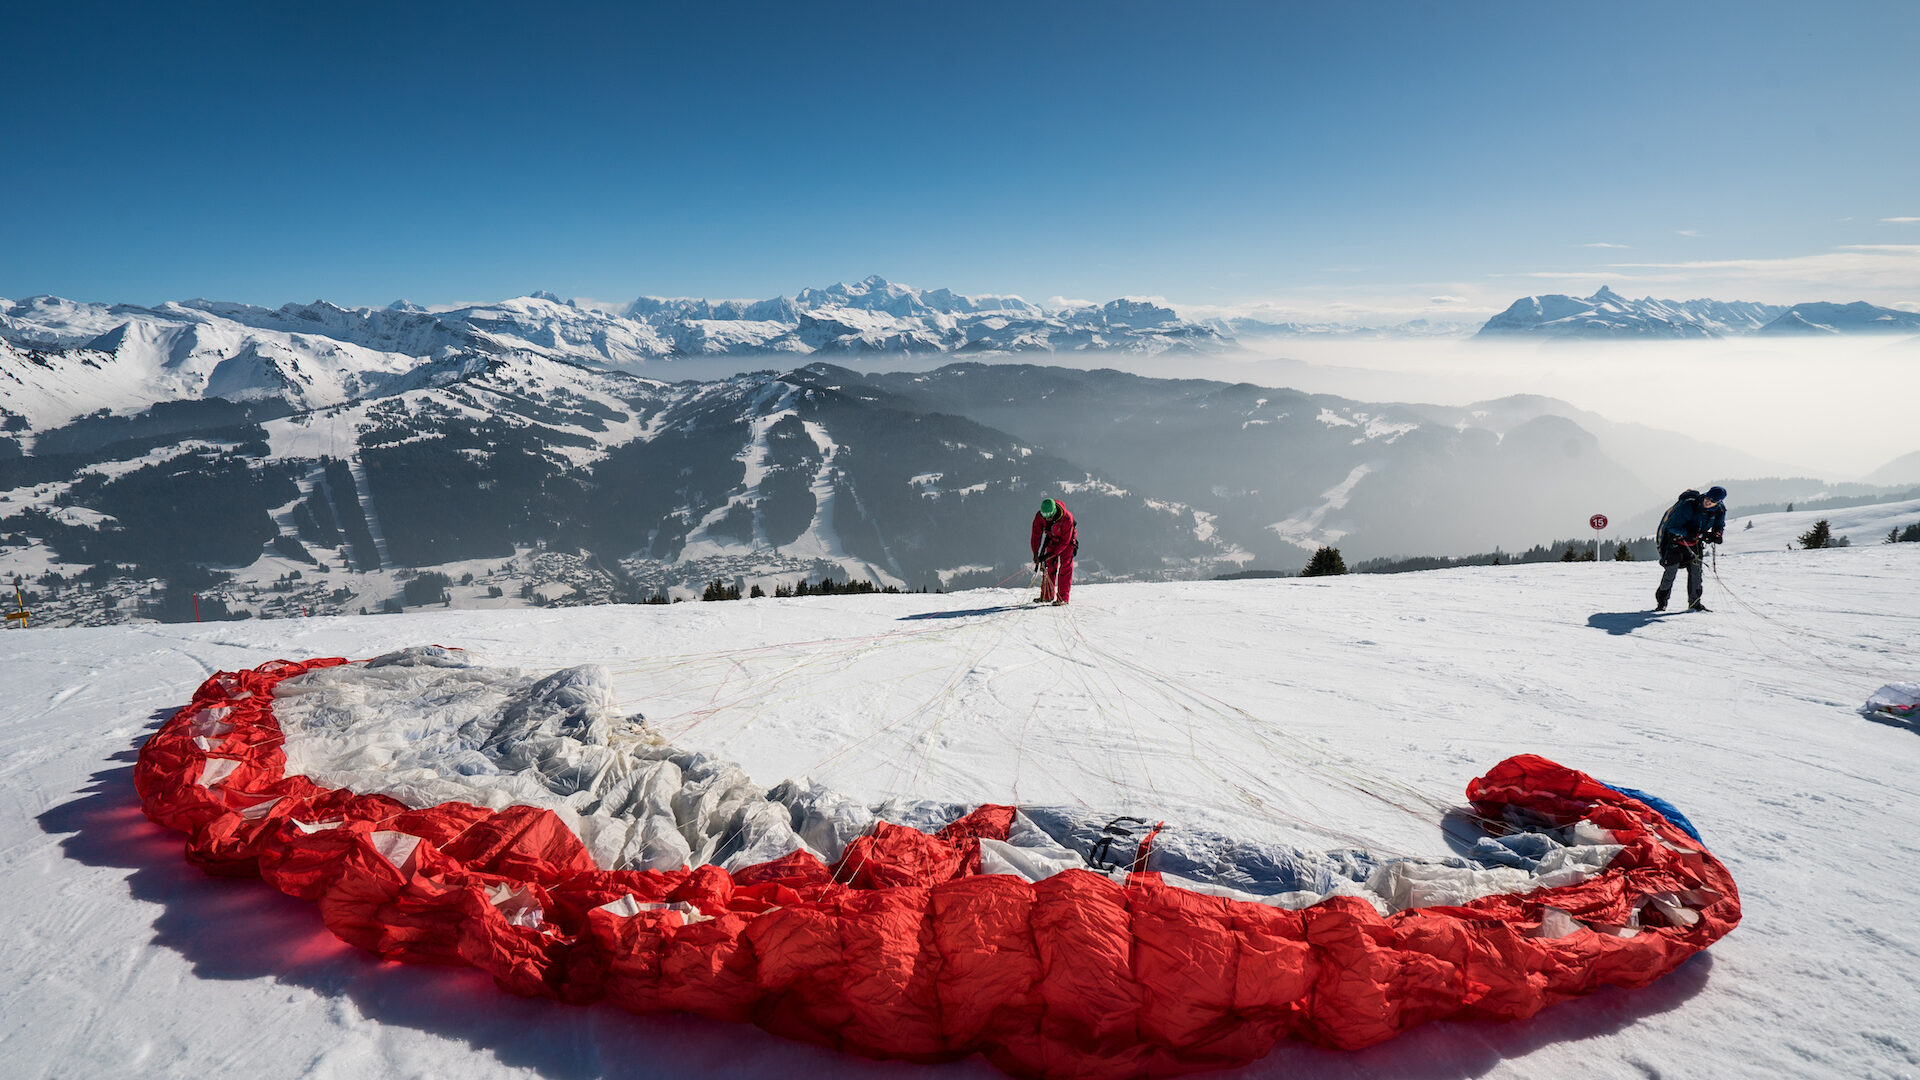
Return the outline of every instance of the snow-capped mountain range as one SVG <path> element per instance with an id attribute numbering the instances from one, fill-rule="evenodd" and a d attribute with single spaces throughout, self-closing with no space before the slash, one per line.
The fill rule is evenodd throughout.
<path id="1" fill-rule="evenodd" d="M 995 354 L 1029 347 L 1164 349 L 1230 340 L 1159 305 L 1137 300 L 1049 310 L 1012 297 L 965 297 L 871 280 L 754 303 L 643 299 L 621 314 L 541 296 L 439 311 L 295 305 L 272 309 L 199 301 L 140 308 L 38 298 L 0 305 L 0 574 L 57 583 L 78 575 L 158 611 L 225 573 L 265 590 L 303 568 L 314 575 L 289 611 L 379 609 L 417 571 L 433 569 L 526 602 L 686 594 L 716 580 L 773 585 L 828 572 L 908 588 L 950 588 L 1019 579 L 1026 523 L 1041 495 L 1062 495 L 1087 522 L 1082 572 L 1092 580 L 1203 576 L 1249 566 L 1294 568 L 1319 545 L 1342 545 L 1349 557 L 1477 551 L 1566 535 L 1600 507 L 1627 519 L 1675 490 L 1674 461 L 1736 477 L 1773 471 L 1677 436 L 1612 424 L 1546 399 L 1513 398 L 1461 408 L 1380 404 L 1257 386 L 1035 364 L 958 362 L 924 373 L 861 374 L 827 359 L 875 347 Z M 691 355 L 694 340 L 716 349 L 774 349 L 800 365 L 703 382 L 642 377 L 637 364 Z"/>
<path id="2" fill-rule="evenodd" d="M 1041 495 L 1062 495 L 1089 524 L 1083 572 L 1097 579 L 1206 575 L 1253 565 L 1294 566 L 1317 545 L 1339 543 L 1355 556 L 1433 549 L 1486 550 L 1507 537 L 1551 537 L 1592 512 L 1589 503 L 1635 508 L 1658 500 L 1656 485 L 1622 466 L 1638 436 L 1592 435 L 1544 399 L 1441 411 L 1199 380 L 1167 380 L 1046 365 L 957 363 L 923 374 L 869 375 L 817 361 L 796 369 L 672 383 L 523 352 L 434 360 L 352 400 L 310 407 L 284 399 L 163 399 L 138 412 L 89 413 L 51 427 L 10 415 L 0 429 L 0 571 L 112 574 L 136 565 L 149 577 L 180 578 L 179 566 L 335 568 L 332 590 L 393 588 L 377 575 L 440 567 L 451 575 L 497 569 L 517 551 L 583 551 L 630 597 L 727 578 L 777 582 L 824 570 L 912 588 L 991 583 L 1020 572 L 1025 523 Z M 384 603 L 355 592 L 339 609 Z"/>
<path id="3" fill-rule="evenodd" d="M 430 383 L 486 358 L 516 353 L 619 370 L 701 355 L 1003 354 L 1030 351 L 1120 351 L 1148 353 L 1229 345 L 1231 336 L 1152 302 L 1129 299 L 1048 310 L 1017 297 L 959 295 L 945 289 L 921 290 L 872 278 L 755 302 L 641 298 L 617 312 L 541 293 L 494 303 L 432 310 L 409 304 L 349 309 L 322 301 L 271 308 L 195 299 L 149 307 L 84 303 L 46 296 L 0 302 L 0 378 L 0 411 L 29 418 L 37 428 L 92 411 L 136 409 L 156 401 L 215 396 L 233 400 L 282 399 L 297 407 L 320 407 Z"/>
<path id="4" fill-rule="evenodd" d="M 320 408 L 457 380 L 493 358 L 521 356 L 616 370 L 654 369 L 675 359 L 706 356 L 847 357 L 863 355 L 947 355 L 983 359 L 1033 353 L 1157 353 L 1228 348 L 1262 339 L 1354 337 L 1400 338 L 1464 335 L 1468 325 L 1417 321 L 1389 327 L 1188 317 L 1161 303 L 1138 299 L 1042 306 L 1014 296 L 965 296 L 946 289 L 920 290 L 873 277 L 760 301 L 643 297 L 616 310 L 542 293 L 492 303 L 430 309 L 402 302 L 383 308 L 344 308 L 322 301 L 271 308 L 202 299 L 146 306 L 78 302 L 45 295 L 0 303 L 0 425 L 12 418 L 40 430 L 100 411 L 135 413 L 157 402 L 217 398 L 241 402 L 281 402 L 290 410 Z M 1479 338 L 1706 338 L 1740 334 L 1920 332 L 1920 314 L 1856 303 L 1781 306 L 1713 301 L 1628 300 L 1605 288 L 1582 300 L 1557 294 L 1524 298 L 1484 324 Z"/>
<path id="5" fill-rule="evenodd" d="M 1908 333 L 1920 332 L 1920 313 L 1884 308 L 1861 302 L 1842 304 L 1815 302 L 1795 305 L 1761 329 L 1761 333 L 1774 334 Z"/>
<path id="6" fill-rule="evenodd" d="M 1349 557 L 1478 551 L 1572 534 L 1599 508 L 1627 521 L 1677 490 L 1676 463 L 1726 476 L 1760 475 L 1759 466 L 1676 435 L 1611 424 L 1546 398 L 1512 398 L 1460 408 L 1379 404 L 1283 389 L 1037 364 L 957 362 L 922 373 L 866 374 L 818 360 L 788 370 L 669 382 L 518 349 L 495 354 L 456 351 L 402 370 L 309 386 L 346 399 L 313 406 L 285 397 L 178 396 L 40 425 L 19 411 L 0 417 L 0 580 L 89 583 L 43 619 L 193 618 L 191 599 L 217 586 L 232 610 L 267 615 L 380 610 L 426 570 L 461 584 L 460 601 L 484 606 L 697 596 L 717 578 L 743 589 L 832 574 L 914 590 L 1024 581 L 1026 527 L 1041 496 L 1065 498 L 1083 524 L 1080 574 L 1092 581 L 1202 577 L 1249 567 L 1293 569 L 1321 544 L 1342 546 Z M 16 391 L 107 375 L 114 352 L 24 352 L 0 384 Z M 310 359 L 255 347 L 246 358 L 298 375 Z M 183 364 L 232 369 L 186 348 Z"/>
<path id="7" fill-rule="evenodd" d="M 1757 303 L 1704 300 L 1677 301 L 1652 299 L 1628 300 L 1604 285 L 1590 297 L 1575 298 L 1559 294 L 1532 296 L 1517 300 L 1503 312 L 1488 320 L 1477 335 L 1484 338 L 1519 334 L 1562 337 L 1627 337 L 1706 338 L 1758 331 L 1787 310 L 1782 307 Z"/>
<path id="8" fill-rule="evenodd" d="M 773 584 L 826 574 L 918 589 L 989 583 L 1020 574 L 1026 523 L 1043 492 L 1063 496 L 1107 525 L 1100 550 L 1084 571 L 1092 578 L 1233 570 L 1250 557 L 1212 529 L 1207 513 L 1134 491 L 1026 441 L 957 416 L 933 414 L 854 380 L 854 372 L 823 365 L 702 382 L 657 380 L 523 352 L 444 363 L 428 383 L 318 408 L 217 399 L 164 401 L 133 415 L 87 415 L 49 430 L 32 428 L 16 415 L 0 431 L 0 573 L 39 580 L 97 567 L 102 580 L 201 580 L 189 567 L 217 567 L 251 581 L 293 570 L 330 570 L 294 610 L 378 609 L 416 569 L 441 568 L 454 576 L 514 569 L 507 587 L 538 586 L 540 597 L 629 598 L 694 592 L 717 577 Z"/>
<path id="9" fill-rule="evenodd" d="M 1584 299 L 1553 293 L 1521 298 L 1483 325 L 1478 338 L 1541 337 L 1559 339 L 1701 339 L 1753 334 L 1920 333 L 1920 314 L 1866 304 L 1801 303 L 1790 307 L 1752 302 L 1729 302 L 1707 299 L 1680 301 L 1645 298 L 1632 301 L 1604 286 Z"/>

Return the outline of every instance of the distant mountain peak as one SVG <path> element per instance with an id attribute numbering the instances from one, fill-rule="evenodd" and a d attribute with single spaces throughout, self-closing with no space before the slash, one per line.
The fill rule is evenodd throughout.
<path id="1" fill-rule="evenodd" d="M 1796 304 L 1759 331 L 1766 334 L 1920 333 L 1920 313 L 1880 307 L 1861 301 L 1846 304 L 1815 302 Z"/>
<path id="2" fill-rule="evenodd" d="M 1712 338 L 1755 332 L 1782 315 L 1785 307 L 1749 302 L 1724 302 L 1708 299 L 1681 301 L 1653 299 L 1628 300 L 1604 284 L 1588 298 L 1576 298 L 1561 294 L 1545 294 L 1521 298 L 1485 323 L 1477 336 L 1488 338 L 1523 336 L 1561 339 L 1674 338 Z"/>
<path id="3" fill-rule="evenodd" d="M 1715 338 L 1748 334 L 1799 335 L 1920 332 L 1920 313 L 1876 306 L 1865 301 L 1800 303 L 1789 307 L 1752 302 L 1729 302 L 1707 299 L 1681 301 L 1644 298 L 1630 301 L 1604 284 L 1585 299 L 1554 293 L 1523 297 L 1484 324 L 1476 337 L 1534 337 L 1558 339 L 1677 338 Z"/>

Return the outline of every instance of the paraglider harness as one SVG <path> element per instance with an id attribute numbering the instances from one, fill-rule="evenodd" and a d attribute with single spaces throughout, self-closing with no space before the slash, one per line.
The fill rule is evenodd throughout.
<path id="1" fill-rule="evenodd" d="M 1146 872 L 1148 854 L 1154 841 L 1165 827 L 1164 820 L 1147 829 L 1149 821 L 1123 815 L 1112 820 L 1103 828 L 1101 836 L 1090 848 L 1085 857 L 1090 867 L 1103 872 L 1110 872 L 1124 865 L 1131 873 Z M 1116 841 L 1133 844 L 1133 851 L 1118 858 L 1112 848 Z M 1145 836 L 1136 840 L 1136 827 L 1147 831 Z"/>
<path id="2" fill-rule="evenodd" d="M 1064 556 L 1077 556 L 1079 545 L 1076 529 L 1075 538 L 1070 546 L 1063 552 L 1050 552 L 1047 547 L 1053 536 L 1049 532 L 1043 535 L 1039 550 L 1034 557 L 1034 565 L 1037 571 L 1048 559 Z"/>
<path id="3" fill-rule="evenodd" d="M 1050 531 L 1043 535 L 1039 551 L 1035 554 L 1032 566 L 1033 581 L 1043 584 L 1043 596 L 1053 579 L 1052 574 L 1045 566 L 1048 559 L 1059 557 L 1063 554 L 1069 557 L 1076 555 L 1079 547 L 1076 530 L 1075 538 L 1070 546 L 1063 553 L 1049 552 L 1048 545 L 1053 539 Z"/>
<path id="4" fill-rule="evenodd" d="M 1112 858 L 1111 848 L 1115 840 L 1130 841 L 1134 838 L 1133 828 L 1129 825 L 1144 827 L 1148 823 L 1141 819 L 1123 816 L 1113 819 L 1103 828 L 1101 836 L 1091 847 L 1086 856 L 1088 864 L 1100 870 L 1111 870 L 1120 864 Z M 1133 861 L 1130 853 L 1127 861 Z"/>

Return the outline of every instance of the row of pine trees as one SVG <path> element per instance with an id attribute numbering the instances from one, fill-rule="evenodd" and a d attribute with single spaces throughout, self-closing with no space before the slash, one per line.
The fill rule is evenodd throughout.
<path id="1" fill-rule="evenodd" d="M 848 579 L 844 582 L 836 582 L 828 576 L 818 583 L 811 583 L 803 578 L 791 587 L 783 585 L 776 586 L 773 597 L 786 598 L 810 596 L 881 594 L 898 594 L 904 591 L 895 586 L 876 586 L 872 581 Z M 724 579 L 716 578 L 705 587 L 701 599 L 705 601 L 722 601 L 743 599 L 740 586 L 727 584 Z M 754 584 L 746 595 L 750 598 L 761 598 L 767 595 L 761 586 Z M 648 603 L 666 603 L 667 599 L 662 595 L 650 599 Z"/>

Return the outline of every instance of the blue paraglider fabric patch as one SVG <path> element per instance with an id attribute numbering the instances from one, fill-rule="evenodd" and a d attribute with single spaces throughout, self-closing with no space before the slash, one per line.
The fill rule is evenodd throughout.
<path id="1" fill-rule="evenodd" d="M 1657 796 L 1625 786 L 1602 781 L 1617 792 L 1639 800 L 1658 812 L 1674 825 L 1682 830 L 1698 842 L 1704 843 L 1700 834 L 1690 820 L 1671 803 Z"/>

